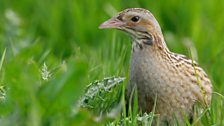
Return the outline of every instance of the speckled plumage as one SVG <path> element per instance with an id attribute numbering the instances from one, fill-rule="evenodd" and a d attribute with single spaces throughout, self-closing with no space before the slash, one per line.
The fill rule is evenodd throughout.
<path id="1" fill-rule="evenodd" d="M 165 43 L 159 24 L 150 12 L 144 9 L 140 8 L 130 8 L 132 9 L 127 9 L 121 12 L 110 20 L 101 25 L 101 28 L 116 28 L 126 32 L 130 34 L 133 40 L 129 75 L 129 80 L 128 84 L 126 88 L 126 100 L 128 100 L 134 87 L 137 87 L 138 94 L 139 110 L 143 112 L 151 112 L 153 107 L 156 96 L 157 96 L 156 108 L 156 114 L 159 114 L 160 118 L 160 124 L 163 125 L 167 124 L 172 125 L 176 124 L 175 117 L 181 125 L 184 121 L 183 120 L 184 115 L 190 119 L 191 118 L 194 105 L 198 102 L 203 106 L 208 107 L 210 104 L 211 99 L 212 87 L 211 83 L 203 69 L 199 67 L 196 63 L 182 55 L 177 54 L 170 52 Z M 138 16 L 139 20 L 137 22 L 131 20 L 134 16 Z"/>

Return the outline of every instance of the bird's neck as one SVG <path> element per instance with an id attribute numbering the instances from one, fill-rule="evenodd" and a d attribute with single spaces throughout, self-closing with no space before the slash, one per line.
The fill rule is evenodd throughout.
<path id="1" fill-rule="evenodd" d="M 133 54 L 136 50 L 137 52 L 147 50 L 158 51 L 162 53 L 164 52 L 165 53 L 169 53 L 169 50 L 164 40 L 162 33 L 149 33 L 146 37 L 146 35 L 138 37 L 133 37 L 132 48 Z"/>
<path id="2" fill-rule="evenodd" d="M 154 48 L 159 48 L 165 51 L 169 51 L 169 50 L 166 44 L 162 33 L 160 32 L 155 32 L 151 33 L 151 35 L 153 40 Z"/>

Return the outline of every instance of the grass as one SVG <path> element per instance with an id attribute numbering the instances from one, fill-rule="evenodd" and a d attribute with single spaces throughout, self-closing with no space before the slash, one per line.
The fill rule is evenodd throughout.
<path id="1" fill-rule="evenodd" d="M 193 58 L 205 69 L 212 81 L 214 91 L 210 113 L 209 124 L 204 113 L 202 113 L 197 117 L 197 121 L 194 125 L 224 125 L 224 77 L 224 34 L 224 13 L 222 13 L 224 5 L 224 1 L 220 0 L 215 1 L 207 0 L 201 0 L 197 1 L 191 0 L 186 1 L 172 0 L 168 1 L 162 0 L 155 1 L 151 0 L 140 0 L 136 1 L 124 0 L 105 1 L 101 0 L 95 1 L 74 1 L 68 0 L 60 1 L 38 0 L 22 0 L 18 1 L 0 0 L 0 98 L 0 125 L 31 125 L 35 126 L 44 125 L 72 125 L 76 126 L 85 125 L 114 125 L 122 122 L 126 125 L 134 125 L 139 121 L 145 120 L 146 124 L 153 118 L 151 114 L 134 114 L 132 118 L 121 116 L 120 112 L 113 112 L 116 110 L 124 111 L 124 107 L 118 103 L 118 109 L 112 109 L 117 106 L 115 104 L 108 113 L 99 113 L 93 111 L 98 109 L 91 110 L 79 107 L 79 100 L 85 93 L 87 84 L 112 76 L 117 77 L 125 77 L 126 79 L 122 84 L 123 88 L 127 82 L 130 52 L 131 45 L 130 40 L 126 35 L 120 32 L 112 30 L 105 31 L 98 29 L 99 24 L 112 16 L 118 11 L 131 7 L 142 7 L 150 10 L 155 16 L 160 24 L 168 46 L 172 51 L 190 56 L 188 52 L 190 46 Z M 118 92 L 116 87 L 109 94 L 103 91 L 106 101 L 102 103 L 110 103 L 115 99 L 114 94 Z M 101 103 L 93 100 L 92 104 L 98 107 Z M 123 95 L 120 100 L 124 102 Z"/>

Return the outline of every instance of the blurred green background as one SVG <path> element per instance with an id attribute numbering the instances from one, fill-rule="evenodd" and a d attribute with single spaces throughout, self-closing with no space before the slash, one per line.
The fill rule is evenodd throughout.
<path id="1" fill-rule="evenodd" d="M 95 1 L 87 0 L 6 0 L 0 0 L 0 55 L 2 59 L 0 63 L 0 83 L 1 89 L 0 116 L 0 121 L 1 125 L 34 125 L 103 125 L 109 123 L 103 119 L 96 121 L 93 114 L 87 110 L 73 110 L 79 98 L 83 93 L 86 85 L 96 80 L 102 79 L 109 76 L 117 76 L 128 77 L 128 72 L 130 52 L 131 45 L 130 40 L 125 34 L 114 30 L 99 30 L 98 27 L 101 23 L 124 9 L 134 7 L 140 7 L 150 10 L 154 15 L 160 24 L 166 41 L 169 48 L 172 51 L 190 56 L 189 47 L 195 59 L 205 69 L 212 81 L 214 91 L 224 95 L 224 9 L 224 1 L 222 0 L 156 0 L 140 0 L 136 1 L 128 0 L 117 0 L 109 1 L 99 0 Z M 213 111 L 212 121 L 215 125 L 224 123 L 224 114 L 223 99 L 214 94 L 213 106 L 212 113 Z"/>

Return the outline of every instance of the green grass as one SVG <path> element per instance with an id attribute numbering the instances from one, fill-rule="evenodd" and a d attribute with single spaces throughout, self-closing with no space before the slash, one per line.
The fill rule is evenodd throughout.
<path id="1" fill-rule="evenodd" d="M 171 0 L 167 1 L 163 0 L 140 0 L 136 1 L 124 0 L 105 1 L 101 0 L 96 1 L 78 0 L 74 1 L 70 0 L 57 1 L 43 0 L 22 0 L 18 1 L 6 0 L 1 0 L 0 3 L 0 102 L 0 125 L 30 125 L 34 126 L 45 125 L 105 125 L 121 123 L 122 119 L 125 125 L 135 125 L 137 120 L 145 120 L 145 124 L 151 120 L 152 115 L 134 115 L 129 122 L 126 118 L 121 116 L 120 112 L 113 112 L 111 108 L 113 117 L 103 113 L 99 114 L 96 110 L 91 110 L 79 107 L 79 100 L 84 94 L 87 85 L 98 80 L 102 80 L 107 77 L 125 77 L 126 79 L 122 84 L 124 88 L 127 82 L 131 44 L 129 38 L 123 33 L 113 30 L 98 30 L 99 24 L 114 15 L 118 11 L 131 7 L 142 7 L 151 11 L 157 19 L 160 24 L 168 46 L 172 51 L 190 56 L 187 49 L 191 48 L 192 57 L 205 69 L 212 81 L 214 91 L 209 121 L 206 118 L 205 113 L 197 117 L 198 122 L 194 125 L 224 125 L 224 77 L 223 79 L 224 71 L 224 15 L 223 11 L 224 5 L 224 0 L 218 0 L 214 1 L 208 0 L 200 0 L 196 1 L 192 0 L 185 1 L 181 0 Z M 123 111 L 123 105 L 118 104 L 118 110 Z M 103 94 L 107 97 L 113 96 L 113 92 L 110 94 Z M 97 106 L 102 103 L 91 102 Z M 115 98 L 110 100 L 105 102 L 111 103 Z M 120 101 L 124 102 L 123 96 Z"/>

